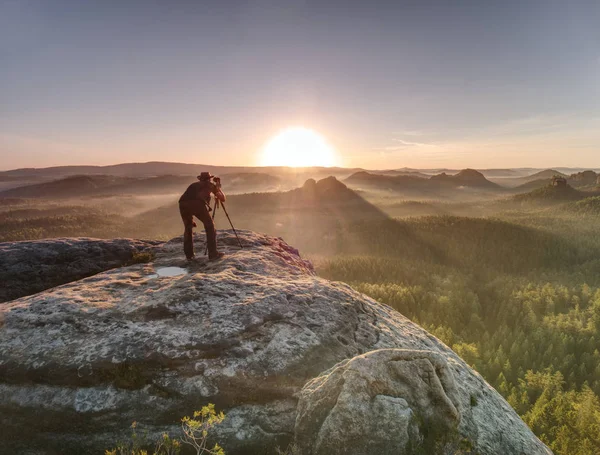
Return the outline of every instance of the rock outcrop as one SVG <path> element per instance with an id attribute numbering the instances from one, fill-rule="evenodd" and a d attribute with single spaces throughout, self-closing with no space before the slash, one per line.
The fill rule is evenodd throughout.
<path id="1" fill-rule="evenodd" d="M 347 451 L 350 441 L 358 441 L 356 447 L 378 448 L 369 453 L 410 454 L 442 441 L 446 450 L 456 440 L 483 455 L 551 454 L 496 391 L 440 341 L 392 309 L 352 290 L 349 286 L 319 278 L 298 252 L 281 240 L 246 231 L 239 234 L 245 247 L 242 251 L 231 232 L 219 232 L 219 243 L 228 256 L 217 262 L 184 262 L 180 238 L 160 246 L 153 263 L 124 266 L 0 305 L 0 446 L 13 453 L 65 454 L 100 453 L 127 434 L 132 420 L 151 435 L 177 430 L 179 418 L 212 401 L 228 415 L 214 435 L 229 454 L 273 453 L 276 446 L 284 447 L 295 439 L 305 454 L 367 453 Z M 331 444 L 348 437 L 344 444 Z"/>
<path id="2" fill-rule="evenodd" d="M 445 359 L 436 352 L 421 350 L 383 349 L 365 354 L 343 362 L 307 383 L 301 392 L 295 428 L 296 442 L 302 453 L 318 455 L 351 453 L 355 455 L 382 454 L 410 454 L 427 448 L 427 453 L 448 453 L 447 449 L 460 442 L 457 430 L 461 415 L 461 402 L 452 374 Z"/>
<path id="3" fill-rule="evenodd" d="M 0 243 L 0 303 L 36 293 L 50 288 L 96 274 L 106 270 L 121 266 L 132 260 L 134 253 L 149 252 L 162 242 L 125 239 L 106 240 L 85 238 L 58 238 L 56 239 Z"/>
<path id="4" fill-rule="evenodd" d="M 585 170 L 585 171 L 572 174 L 568 178 L 570 183 L 575 186 L 581 186 L 594 185 L 600 176 L 592 170 Z"/>

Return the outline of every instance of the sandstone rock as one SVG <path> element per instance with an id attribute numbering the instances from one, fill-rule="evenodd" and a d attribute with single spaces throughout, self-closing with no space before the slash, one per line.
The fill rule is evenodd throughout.
<path id="1" fill-rule="evenodd" d="M 328 384 L 352 375 L 344 391 L 360 391 L 359 382 L 367 383 L 358 402 L 344 401 L 349 410 L 365 406 L 379 418 L 377 438 L 383 445 L 386 433 L 399 448 L 404 440 L 418 441 L 424 437 L 423 425 L 408 416 L 419 413 L 425 423 L 440 418 L 449 433 L 455 431 L 481 454 L 532 455 L 551 453 L 531 432 L 499 394 L 440 341 L 392 309 L 352 290 L 349 286 L 318 278 L 297 251 L 281 240 L 245 231 L 239 233 L 245 248 L 241 251 L 232 232 L 219 232 L 219 243 L 227 255 L 222 261 L 185 263 L 180 237 L 160 247 L 152 264 L 136 264 L 112 270 L 0 305 L 0 446 L 15 453 L 100 453 L 126 435 L 133 419 L 150 435 L 177 430 L 179 419 L 211 401 L 228 414 L 215 436 L 229 454 L 273 453 L 275 446 L 285 447 L 295 436 L 306 445 L 307 414 L 320 408 L 309 399 L 318 380 Z M 345 418 L 341 407 L 329 406 L 322 409 L 341 421 Z M 409 375 L 414 367 L 416 374 L 435 373 L 428 384 Z M 318 422 L 314 430 L 324 435 L 332 428 Z M 428 353 L 399 353 L 395 351 L 369 351 L 391 348 Z M 334 366 L 332 371 L 303 387 L 307 382 Z M 372 428 L 356 419 L 357 430 Z M 378 365 L 370 376 L 366 370 L 368 364 Z M 201 249 L 203 237 L 196 237 L 197 247 Z M 301 411 L 296 420 L 298 397 Z"/>
<path id="2" fill-rule="evenodd" d="M 600 176 L 595 172 L 591 170 L 586 170 L 581 172 L 575 173 L 570 175 L 569 179 L 573 182 L 579 182 L 587 185 L 594 184 L 597 179 Z"/>
<path id="3" fill-rule="evenodd" d="M 6 301 L 32 294 L 69 282 L 74 281 L 113 268 L 121 266 L 131 259 L 133 254 L 153 248 L 162 242 L 125 239 L 106 240 L 85 238 L 59 238 L 46 240 L 13 242 L 0 243 L 0 302 Z"/>
<path id="4" fill-rule="evenodd" d="M 328 455 L 351 453 L 355 455 L 380 454 L 401 455 L 422 452 L 432 453 L 437 447 L 442 454 L 445 447 L 453 445 L 460 419 L 460 409 L 461 405 L 452 374 L 444 357 L 432 351 L 392 349 L 383 349 L 368 353 L 340 363 L 306 384 L 300 394 L 295 430 L 297 444 L 303 454 Z"/>

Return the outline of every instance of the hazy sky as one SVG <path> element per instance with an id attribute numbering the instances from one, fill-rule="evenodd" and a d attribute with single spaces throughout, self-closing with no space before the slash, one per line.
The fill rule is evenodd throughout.
<path id="1" fill-rule="evenodd" d="M 600 0 L 549 0 L 331 1 L 125 0 L 0 0 L 0 169 L 68 164 L 109 164 L 121 162 L 162 160 L 215 164 L 255 165 L 261 148 L 278 130 L 299 124 L 323 134 L 340 155 L 342 165 L 372 168 L 433 167 L 600 166 Z"/>

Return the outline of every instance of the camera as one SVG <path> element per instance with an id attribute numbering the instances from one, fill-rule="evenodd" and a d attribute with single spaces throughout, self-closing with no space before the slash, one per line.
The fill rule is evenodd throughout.
<path id="1" fill-rule="evenodd" d="M 214 176 L 213 179 L 214 182 L 217 187 L 217 188 L 221 188 L 221 178 L 216 176 Z"/>

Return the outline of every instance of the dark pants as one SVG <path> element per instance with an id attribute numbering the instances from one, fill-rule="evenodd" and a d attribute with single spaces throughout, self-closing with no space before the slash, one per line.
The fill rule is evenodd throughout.
<path id="1" fill-rule="evenodd" d="M 184 252 L 187 258 L 194 257 L 193 234 L 193 216 L 196 216 L 203 224 L 205 229 L 208 248 L 209 257 L 217 255 L 216 231 L 213 220 L 210 215 L 208 208 L 205 202 L 200 200 L 179 201 L 180 213 L 185 227 L 184 236 Z"/>

